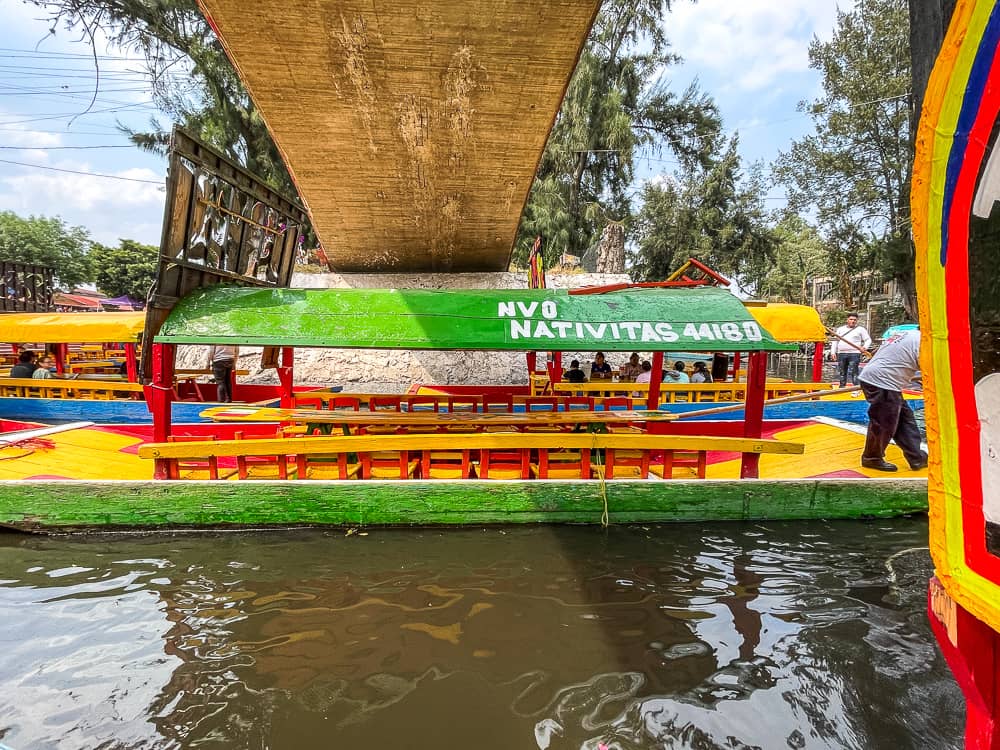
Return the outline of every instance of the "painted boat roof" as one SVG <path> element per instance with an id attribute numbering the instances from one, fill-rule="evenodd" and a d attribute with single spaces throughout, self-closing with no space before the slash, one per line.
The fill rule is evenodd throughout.
<path id="1" fill-rule="evenodd" d="M 275 289 L 216 286 L 193 291 L 175 306 L 155 338 L 156 342 L 186 344 L 210 343 L 244 345 L 425 350 L 616 350 L 673 351 L 712 350 L 733 351 L 782 350 L 795 348 L 777 341 L 759 325 L 739 299 L 727 290 L 712 287 L 634 290 L 596 295 L 570 295 L 563 290 Z"/>
<path id="2" fill-rule="evenodd" d="M 199 5 L 223 45 L 267 125 L 309 210 L 317 233 L 330 260 L 339 271 L 505 271 L 521 215 L 545 143 L 599 4 L 596 0 L 317 0 L 307 3 L 272 0 L 199 0 Z"/>
<path id="3" fill-rule="evenodd" d="M 753 316 L 778 342 L 806 342 L 825 341 L 827 336 L 825 327 L 817 311 L 810 306 L 787 303 L 769 303 L 763 304 L 748 304 L 747 308 Z"/>
<path id="4" fill-rule="evenodd" d="M 145 312 L 81 312 L 77 313 L 14 313 L 0 315 L 0 342 L 13 343 L 135 343 L 144 329 Z"/>

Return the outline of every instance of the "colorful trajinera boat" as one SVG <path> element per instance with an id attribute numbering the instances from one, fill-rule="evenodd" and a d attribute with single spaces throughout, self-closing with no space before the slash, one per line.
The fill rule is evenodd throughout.
<path id="1" fill-rule="evenodd" d="M 89 481 L 61 481 L 58 467 L 45 468 L 46 446 L 10 446 L 0 476 L 21 478 L 0 482 L 0 522 L 17 528 L 38 530 L 86 527 L 394 523 L 485 523 L 538 521 L 625 522 L 735 518 L 788 518 L 877 516 L 919 511 L 926 507 L 922 471 L 876 480 L 858 466 L 862 436 L 803 421 L 764 421 L 766 352 L 790 348 L 773 340 L 732 293 L 715 288 L 654 290 L 574 297 L 556 290 L 445 292 L 417 290 L 297 290 L 216 286 L 193 291 L 176 305 L 153 340 L 153 424 L 151 433 L 132 425 L 42 436 L 74 453 L 75 475 Z M 560 338 L 571 349 L 609 348 L 632 336 L 642 337 L 661 368 L 664 354 L 718 339 L 749 357 L 745 420 L 691 423 L 668 412 L 576 396 L 514 399 L 494 393 L 454 396 L 373 397 L 367 409 L 355 399 L 318 391 L 298 395 L 291 390 L 295 347 L 525 351 Z M 173 425 L 170 417 L 174 356 L 177 345 L 212 343 L 278 347 L 281 351 L 282 408 L 229 405 L 207 408 L 204 414 L 220 422 L 210 428 Z M 121 481 L 103 481 L 85 454 L 100 444 Z M 828 460 L 835 450 L 822 430 L 843 432 L 851 471 Z M 24 505 L 23 480 L 45 480 L 45 498 Z M 659 378 L 653 378 L 646 406 L 658 404 Z M 783 461 L 806 456 L 791 472 Z"/>
<path id="2" fill-rule="evenodd" d="M 1000 5 L 994 0 L 959 0 L 929 83 L 919 126 L 913 183 L 912 208 L 923 348 L 922 360 L 927 396 L 926 422 L 930 447 L 930 547 L 936 573 L 929 586 L 929 615 L 938 643 L 967 699 L 966 748 L 1000 749 L 1000 355 L 1000 295 L 998 289 L 1000 218 L 1000 148 L 996 148 L 1000 118 Z"/>
<path id="3" fill-rule="evenodd" d="M 884 516 L 925 508 L 925 482 L 920 472 L 875 480 L 859 467 L 860 435 L 825 424 L 765 421 L 766 354 L 795 348 L 774 339 L 733 294 L 717 288 L 647 289 L 576 295 L 555 291 L 304 290 L 287 288 L 310 221 L 340 270 L 490 271 L 506 268 L 521 212 L 543 145 L 598 4 L 592 0 L 537 5 L 419 0 L 420 11 L 380 1 L 352 6 L 354 38 L 325 22 L 348 11 L 341 2 L 294 7 L 305 23 L 273 27 L 282 39 L 267 57 L 259 55 L 259 11 L 235 0 L 208 0 L 202 5 L 269 125 L 312 214 L 221 155 L 176 129 L 171 151 L 159 272 L 148 299 L 140 363 L 154 420 L 152 426 L 81 427 L 8 441 L 0 486 L 0 523 L 21 529 L 394 523 L 575 522 Z M 531 351 L 640 348 L 653 353 L 653 379 L 644 399 L 580 395 L 525 397 L 493 393 L 372 397 L 364 404 L 329 393 L 294 391 L 294 348 L 311 347 Z M 212 425 L 176 425 L 176 347 L 185 344 L 262 345 L 277 366 L 279 406 L 205 406 Z M 741 419 L 700 421 L 659 409 L 664 354 L 695 350 L 740 352 L 748 361 Z M 526 66 L 509 54 L 519 43 L 530 44 L 540 24 L 552 30 L 544 59 Z M 412 64 L 414 38 L 429 45 L 420 65 Z M 25 498 L 25 481 L 45 481 L 45 491 Z M 323 111 L 318 121 L 302 120 L 302 110 Z M 805 456 L 793 470 L 783 462 Z"/>

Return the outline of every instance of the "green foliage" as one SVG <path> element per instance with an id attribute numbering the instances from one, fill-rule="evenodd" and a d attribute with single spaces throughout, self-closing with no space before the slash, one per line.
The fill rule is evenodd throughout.
<path id="1" fill-rule="evenodd" d="M 159 254 L 158 248 L 122 238 L 118 247 L 111 247 L 94 243 L 90 255 L 93 264 L 97 286 L 106 294 L 112 297 L 127 295 L 137 300 L 145 300 L 148 292 L 154 281 L 158 270 Z"/>
<path id="2" fill-rule="evenodd" d="M 57 284 L 68 289 L 92 280 L 92 268 L 87 254 L 90 243 L 88 232 L 82 227 L 69 227 L 59 218 L 34 217 L 23 218 L 10 211 L 2 211 L 0 215 L 0 260 L 33 264 L 52 268 Z"/>
<path id="3" fill-rule="evenodd" d="M 657 154 L 668 148 L 684 165 L 702 165 L 720 130 L 717 106 L 694 85 L 679 95 L 669 90 L 658 75 L 678 58 L 671 54 L 664 32 L 664 17 L 669 8 L 668 0 L 607 0 L 599 13 L 549 137 L 522 219 L 513 261 L 523 264 L 536 234 L 546 239 L 544 252 L 547 266 L 555 262 L 562 252 L 580 256 L 599 239 L 602 228 L 611 220 L 628 224 L 633 214 L 629 193 L 634 176 L 634 154 L 643 147 Z"/>
<path id="4" fill-rule="evenodd" d="M 810 65 L 823 75 L 823 96 L 799 107 L 812 116 L 816 132 L 797 142 L 774 163 L 775 177 L 787 187 L 791 210 L 815 215 L 828 252 L 830 269 L 836 278 L 845 307 L 865 302 L 866 293 L 863 289 L 856 300 L 851 280 L 861 274 L 879 272 L 900 282 L 908 310 L 915 313 L 914 252 L 910 235 L 909 191 L 912 154 L 911 131 L 911 89 L 908 9 L 906 0 L 859 0 L 851 13 L 839 12 L 835 34 L 828 43 L 814 39 L 809 49 Z"/>
<path id="5" fill-rule="evenodd" d="M 815 228 L 796 215 L 786 213 L 774 230 L 776 243 L 773 261 L 761 281 L 756 293 L 764 299 L 802 304 L 810 304 L 809 282 L 817 278 L 827 276 L 827 250 Z"/>
<path id="6" fill-rule="evenodd" d="M 280 191 L 290 195 L 297 194 L 280 156 L 261 117 L 219 42 L 193 0 L 28 0 L 47 12 L 53 31 L 61 26 L 93 40 L 98 31 L 123 48 L 143 55 L 154 82 L 152 92 L 156 105 L 196 137 L 214 146 Z M 138 132 L 123 127 L 137 147 L 164 154 L 169 144 L 170 131 L 152 118 L 148 132 Z"/>
<path id="7" fill-rule="evenodd" d="M 633 276 L 646 280 L 662 280 L 691 256 L 738 280 L 745 289 L 755 292 L 767 275 L 777 243 L 776 235 L 769 227 L 762 200 L 764 189 L 759 170 L 753 169 L 746 175 L 742 172 L 737 140 L 734 136 L 720 155 L 708 157 L 704 167 L 685 173 L 679 172 L 658 182 L 647 182 L 642 191 L 642 207 L 636 219 L 636 241 L 631 256 Z"/>

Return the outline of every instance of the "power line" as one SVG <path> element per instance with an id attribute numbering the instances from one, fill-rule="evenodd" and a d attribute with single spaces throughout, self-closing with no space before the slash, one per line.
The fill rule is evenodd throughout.
<path id="1" fill-rule="evenodd" d="M 133 144 L 116 144 L 112 145 L 91 145 L 69 146 L 18 146 L 0 145 L 0 150 L 17 150 L 38 151 L 61 150 L 109 149 L 138 148 Z"/>
<path id="2" fill-rule="evenodd" d="M 33 164 L 3 159 L 0 159 L 0 163 L 10 164 L 19 166 L 86 176 L 150 184 L 161 186 L 164 184 L 160 181 L 148 180 L 137 178 L 132 178 L 115 175 L 96 173 L 52 167 L 43 165 Z"/>

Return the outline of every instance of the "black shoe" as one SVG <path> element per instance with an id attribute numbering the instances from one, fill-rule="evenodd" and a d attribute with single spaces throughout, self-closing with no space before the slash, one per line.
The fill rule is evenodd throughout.
<path id="1" fill-rule="evenodd" d="M 928 464 L 927 458 L 922 461 L 914 464 L 910 464 L 909 468 L 914 471 L 921 470 L 927 468 Z"/>
<path id="2" fill-rule="evenodd" d="M 898 470 L 896 465 L 888 462 L 881 458 L 866 458 L 862 457 L 861 462 L 863 467 L 880 471 L 890 472 L 894 472 Z"/>

